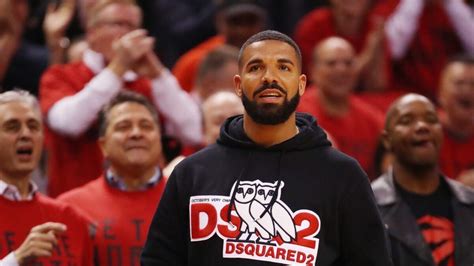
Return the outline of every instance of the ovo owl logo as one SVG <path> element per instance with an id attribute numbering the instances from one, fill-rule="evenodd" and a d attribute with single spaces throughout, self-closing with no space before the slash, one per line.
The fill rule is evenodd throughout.
<path id="1" fill-rule="evenodd" d="M 299 210 L 294 212 L 279 198 L 284 191 L 284 182 L 280 181 L 268 183 L 256 180 L 252 181 L 235 181 L 229 196 L 193 196 L 190 200 L 190 233 L 192 242 L 207 240 L 215 235 L 224 240 L 223 253 L 223 258 L 242 258 L 288 264 L 315 265 L 317 255 L 319 240 L 316 236 L 320 230 L 320 219 L 317 214 L 309 210 Z"/>

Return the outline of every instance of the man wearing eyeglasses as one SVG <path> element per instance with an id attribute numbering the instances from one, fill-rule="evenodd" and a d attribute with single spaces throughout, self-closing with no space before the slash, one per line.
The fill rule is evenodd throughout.
<path id="1" fill-rule="evenodd" d="M 441 165 L 443 172 L 448 176 L 459 180 L 469 186 L 474 187 L 474 91 L 474 57 L 461 56 L 454 59 L 449 63 L 445 67 L 441 77 L 440 87 L 439 102 L 442 108 L 442 112 L 440 117 L 443 125 L 444 135 L 444 140 L 441 155 Z"/>
<path id="2" fill-rule="evenodd" d="M 100 175 L 102 170 L 102 155 L 96 143 L 97 137 L 97 126 L 95 122 L 99 110 L 123 89 L 139 92 L 151 100 L 164 120 L 165 133 L 174 137 L 185 144 L 196 144 L 200 142 L 202 132 L 198 107 L 187 93 L 182 90 L 173 75 L 163 66 L 153 50 L 155 40 L 147 35 L 146 31 L 140 28 L 142 17 L 141 9 L 131 0 L 115 0 L 113 1 L 99 1 L 91 10 L 87 20 L 86 39 L 90 48 L 85 52 L 82 62 L 59 66 L 53 66 L 43 75 L 40 86 L 41 106 L 48 128 L 47 149 L 49 153 L 49 194 L 54 196 L 85 183 Z"/>

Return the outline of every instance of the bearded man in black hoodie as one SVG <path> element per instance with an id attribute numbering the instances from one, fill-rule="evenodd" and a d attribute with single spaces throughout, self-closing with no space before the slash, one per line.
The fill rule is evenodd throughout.
<path id="1" fill-rule="evenodd" d="M 234 77 L 236 93 L 241 97 L 245 108 L 245 114 L 228 118 L 222 127 L 217 144 L 212 145 L 188 158 L 177 166 L 171 176 L 150 228 L 146 245 L 142 254 L 142 265 L 263 265 L 288 264 L 328 266 L 342 265 L 363 266 L 392 266 L 386 243 L 388 243 L 367 177 L 355 160 L 333 149 L 324 132 L 317 124 L 314 118 L 308 115 L 295 113 L 299 98 L 305 91 L 306 77 L 301 71 L 301 55 L 298 47 L 288 36 L 274 31 L 264 31 L 253 36 L 242 46 L 239 56 L 239 74 Z"/>

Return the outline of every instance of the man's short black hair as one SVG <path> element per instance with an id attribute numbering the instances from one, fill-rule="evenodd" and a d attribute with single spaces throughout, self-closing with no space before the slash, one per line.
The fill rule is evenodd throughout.
<path id="1" fill-rule="evenodd" d="M 299 69 L 301 70 L 302 62 L 302 57 L 301 52 L 297 44 L 288 36 L 280 32 L 272 30 L 266 30 L 261 32 L 260 32 L 250 37 L 242 46 L 239 53 L 239 69 L 243 68 L 242 67 L 242 57 L 243 53 L 247 46 L 248 46 L 253 43 L 261 41 L 270 40 L 274 40 L 284 42 L 288 44 L 293 47 L 297 55 Z"/>
<path id="2" fill-rule="evenodd" d="M 99 138 L 104 136 L 109 123 L 108 116 L 109 112 L 116 106 L 120 104 L 129 102 L 138 104 L 142 105 L 149 111 L 152 116 L 154 121 L 155 121 L 157 126 L 159 126 L 159 122 L 158 113 L 156 109 L 145 96 L 142 95 L 135 92 L 123 90 L 125 91 L 122 91 L 106 105 L 102 109 L 99 115 L 98 122 L 99 120 Z"/>
<path id="3" fill-rule="evenodd" d="M 457 54 L 449 59 L 449 61 L 447 65 L 449 65 L 453 63 L 461 63 L 467 65 L 474 65 L 474 56 L 467 54 Z"/>

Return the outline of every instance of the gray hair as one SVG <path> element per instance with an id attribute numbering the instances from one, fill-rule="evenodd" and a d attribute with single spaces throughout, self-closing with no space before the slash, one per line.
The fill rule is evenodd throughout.
<path id="1" fill-rule="evenodd" d="M 23 102 L 29 105 L 33 108 L 36 113 L 37 111 L 40 115 L 41 113 L 39 103 L 36 97 L 28 92 L 28 91 L 20 89 L 13 89 L 15 90 L 8 91 L 1 93 L 0 94 L 0 105 L 9 103 L 14 102 Z"/>

